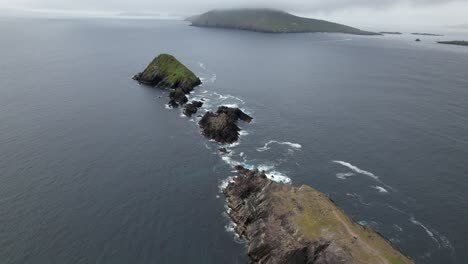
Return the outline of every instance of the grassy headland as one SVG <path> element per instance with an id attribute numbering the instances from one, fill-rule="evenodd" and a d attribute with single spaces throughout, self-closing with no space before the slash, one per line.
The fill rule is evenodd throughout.
<path id="1" fill-rule="evenodd" d="M 311 32 L 334 33 L 343 33 L 361 35 L 381 35 L 378 33 L 370 32 L 344 25 L 321 20 L 300 17 L 281 11 L 269 9 L 237 9 L 233 10 L 215 10 L 186 19 L 191 22 L 193 26 L 206 27 L 213 27 L 237 29 L 269 33 L 300 33 Z"/>

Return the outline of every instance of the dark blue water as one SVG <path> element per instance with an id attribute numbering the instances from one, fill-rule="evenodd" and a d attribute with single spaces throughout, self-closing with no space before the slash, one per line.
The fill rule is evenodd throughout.
<path id="1" fill-rule="evenodd" d="M 409 37 L 366 37 L 320 34 L 271 35 L 237 31 L 193 28 L 180 21 L 93 19 L 3 19 L 0 27 L 0 263 L 246 263 L 244 247 L 229 230 L 220 185 L 232 173 L 229 164 L 240 164 L 265 169 L 278 180 L 291 180 L 293 185 L 309 184 L 326 193 L 357 221 L 381 232 L 419 263 L 463 263 L 467 257 L 468 179 L 468 77 L 468 48 L 438 45 L 428 40 L 418 44 Z M 200 135 L 195 121 L 180 116 L 180 110 L 166 110 L 166 91 L 137 86 L 129 77 L 143 68 L 156 55 L 165 52 L 174 54 L 205 80 L 191 97 L 205 99 L 207 103 L 202 112 L 223 104 L 235 104 L 254 116 L 254 123 L 243 126 L 245 132 L 239 145 L 229 147 L 234 153 L 223 158 L 216 153 L 217 146 Z"/>

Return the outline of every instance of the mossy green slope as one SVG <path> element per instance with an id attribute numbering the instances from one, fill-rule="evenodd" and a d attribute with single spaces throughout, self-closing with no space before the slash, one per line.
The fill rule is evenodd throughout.
<path id="1" fill-rule="evenodd" d="M 365 31 L 344 25 L 321 20 L 305 18 L 292 15 L 288 13 L 280 11 L 268 9 L 237 9 L 235 10 L 215 10 L 196 16 L 191 17 L 187 19 L 193 26 L 230 28 L 270 33 L 290 33 L 313 32 L 336 33 L 344 33 L 362 35 L 381 35 L 377 33 Z"/>
<path id="2" fill-rule="evenodd" d="M 142 83 L 149 85 L 165 87 L 174 89 L 181 88 L 186 93 L 194 89 L 193 88 L 201 83 L 200 79 L 190 70 L 173 56 L 168 54 L 161 54 L 154 59 L 146 68 L 143 72 L 134 77 L 135 79 Z"/>

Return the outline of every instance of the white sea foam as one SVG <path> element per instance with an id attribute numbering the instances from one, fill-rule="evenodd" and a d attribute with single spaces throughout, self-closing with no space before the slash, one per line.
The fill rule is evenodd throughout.
<path id="1" fill-rule="evenodd" d="M 215 74 L 213 74 L 209 80 L 212 84 L 213 83 L 217 80 L 217 75 Z"/>
<path id="2" fill-rule="evenodd" d="M 244 157 L 244 152 L 241 152 L 239 156 L 242 157 Z"/>
<path id="3" fill-rule="evenodd" d="M 370 177 L 376 180 L 379 180 L 379 177 L 368 171 L 363 170 L 352 164 L 344 161 L 339 161 L 335 160 L 332 162 L 339 164 L 348 168 L 357 173 L 365 175 Z"/>
<path id="4" fill-rule="evenodd" d="M 242 165 L 242 163 L 237 161 L 233 159 L 232 159 L 230 155 L 224 155 L 223 157 L 222 155 L 222 160 L 228 164 L 232 167 L 239 166 L 237 165 Z"/>
<path id="5" fill-rule="evenodd" d="M 373 186 L 371 187 L 379 191 L 379 193 L 388 193 L 388 191 L 384 188 L 380 186 Z"/>
<path id="6" fill-rule="evenodd" d="M 231 232 L 234 233 L 235 231 L 236 226 L 237 226 L 234 222 L 230 222 L 229 224 L 225 226 L 225 228 L 227 232 Z"/>
<path id="7" fill-rule="evenodd" d="M 353 173 L 337 173 L 336 176 L 338 179 L 345 180 L 349 177 L 355 176 L 357 174 Z"/>
<path id="8" fill-rule="evenodd" d="M 250 134 L 245 130 L 241 130 L 239 133 L 240 136 L 245 136 Z"/>
<path id="9" fill-rule="evenodd" d="M 228 177 L 227 179 L 223 180 L 219 186 L 219 192 L 222 193 L 227 186 L 231 183 L 232 183 L 235 177 L 236 176 L 231 176 L 233 177 Z"/>
<path id="10" fill-rule="evenodd" d="M 268 141 L 263 147 L 257 148 L 257 151 L 262 152 L 266 151 L 270 149 L 270 145 L 272 144 L 287 145 L 293 148 L 294 149 L 301 149 L 302 147 L 302 145 L 297 143 L 287 142 L 283 142 L 272 140 Z"/>
<path id="11" fill-rule="evenodd" d="M 394 224 L 395 229 L 400 232 L 404 231 L 403 230 L 403 228 L 396 224 Z"/>
<path id="12" fill-rule="evenodd" d="M 204 70 L 207 70 L 204 64 L 205 63 L 200 62 L 198 63 L 200 67 Z"/>
<path id="13" fill-rule="evenodd" d="M 413 217 L 411 217 L 410 220 L 412 223 L 423 228 L 430 238 L 434 240 L 440 248 L 440 244 L 439 242 L 432 231 L 420 222 L 418 221 Z"/>
<path id="14" fill-rule="evenodd" d="M 291 180 L 289 177 L 282 173 L 275 170 L 273 170 L 266 173 L 267 178 L 273 181 L 286 184 L 291 184 Z"/>
<path id="15" fill-rule="evenodd" d="M 168 109 L 172 109 L 172 107 L 171 107 L 167 104 L 165 104 L 165 108 Z"/>
<path id="16" fill-rule="evenodd" d="M 235 100 L 241 103 L 241 104 L 245 104 L 245 101 L 242 99 L 238 97 L 228 94 L 225 95 L 217 93 L 218 92 L 215 92 L 212 94 L 218 96 L 220 100 L 225 100 L 230 99 Z"/>
<path id="17" fill-rule="evenodd" d="M 238 105 L 236 104 L 224 104 L 222 105 L 230 108 L 238 108 Z"/>

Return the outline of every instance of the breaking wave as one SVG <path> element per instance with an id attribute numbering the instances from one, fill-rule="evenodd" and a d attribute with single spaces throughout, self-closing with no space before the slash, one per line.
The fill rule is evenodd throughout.
<path id="1" fill-rule="evenodd" d="M 263 147 L 257 148 L 257 151 L 262 152 L 266 151 L 272 148 L 269 146 L 272 144 L 287 145 L 293 148 L 294 149 L 301 149 L 302 147 L 302 145 L 297 143 L 287 142 L 282 142 L 271 140 L 270 141 L 266 143 Z"/>
<path id="2" fill-rule="evenodd" d="M 337 173 L 336 176 L 338 179 L 345 180 L 349 177 L 355 176 L 357 174 L 353 173 Z"/>
<path id="3" fill-rule="evenodd" d="M 380 180 L 379 177 L 368 171 L 363 170 L 352 164 L 344 161 L 339 161 L 335 160 L 332 162 L 339 164 L 348 168 L 357 173 L 361 174 L 366 175 L 376 180 Z"/>
<path id="4" fill-rule="evenodd" d="M 384 188 L 380 186 L 373 186 L 374 190 L 375 189 L 380 193 L 389 193 L 387 192 L 389 191 Z"/>

